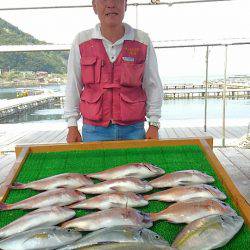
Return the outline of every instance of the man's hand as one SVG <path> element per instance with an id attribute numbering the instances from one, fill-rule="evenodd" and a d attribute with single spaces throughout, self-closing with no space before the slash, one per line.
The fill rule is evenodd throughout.
<path id="1" fill-rule="evenodd" d="M 154 126 L 150 125 L 146 133 L 146 139 L 159 139 L 158 132 L 158 128 Z"/>
<path id="2" fill-rule="evenodd" d="M 82 142 L 82 138 L 79 132 L 77 127 L 75 126 L 71 126 L 73 127 L 68 127 L 67 142 L 68 143 L 78 142 Z"/>

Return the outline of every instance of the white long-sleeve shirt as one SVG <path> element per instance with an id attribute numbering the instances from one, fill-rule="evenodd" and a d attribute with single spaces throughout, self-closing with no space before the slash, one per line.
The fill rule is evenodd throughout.
<path id="1" fill-rule="evenodd" d="M 68 61 L 68 79 L 66 87 L 64 112 L 64 116 L 68 123 L 68 127 L 73 126 L 77 126 L 77 121 L 80 117 L 79 105 L 80 101 L 80 94 L 83 88 L 81 77 L 80 52 L 79 47 L 80 44 L 91 39 L 102 39 L 105 48 L 111 62 L 115 61 L 121 51 L 124 40 L 134 40 L 136 31 L 138 36 L 142 36 L 141 39 L 147 43 L 147 53 L 142 85 L 147 97 L 146 116 L 150 122 L 158 122 L 161 116 L 161 109 L 163 97 L 163 93 L 162 84 L 159 76 L 157 60 L 153 45 L 147 34 L 143 32 L 139 32 L 124 22 L 125 32 L 124 36 L 113 44 L 108 40 L 102 36 L 100 29 L 100 24 L 96 24 L 95 28 L 78 33 L 72 44 Z"/>

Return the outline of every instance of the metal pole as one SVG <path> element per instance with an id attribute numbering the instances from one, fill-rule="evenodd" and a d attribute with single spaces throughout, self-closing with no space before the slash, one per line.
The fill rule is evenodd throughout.
<path id="1" fill-rule="evenodd" d="M 207 92 L 208 88 L 208 64 L 209 50 L 209 46 L 207 46 L 206 55 L 206 75 L 205 90 L 205 110 L 204 125 L 204 132 L 208 131 L 207 130 L 207 94 L 208 90 Z"/>
<path id="2" fill-rule="evenodd" d="M 226 44 L 225 49 L 225 57 L 224 74 L 224 78 L 223 95 L 223 117 L 222 134 L 222 146 L 225 147 L 225 129 L 226 127 L 225 122 L 226 106 L 226 99 L 227 83 L 227 51 L 228 47 Z"/>
<path id="3" fill-rule="evenodd" d="M 138 29 L 138 4 L 134 5 L 136 6 L 136 29 Z"/>
<path id="4" fill-rule="evenodd" d="M 93 6 L 91 5 L 62 5 L 54 6 L 56 5 L 51 5 L 49 6 L 37 6 L 19 7 L 6 7 L 4 8 L 0 7 L 0 11 L 7 11 L 25 10 L 30 10 L 49 9 L 60 9 L 67 8 L 88 8 Z M 161 2 L 155 5 L 169 5 L 167 6 L 186 4 L 199 4 L 208 2 L 223 2 L 238 1 L 236 0 L 190 0 L 186 1 L 168 2 Z M 140 5 L 144 6 L 148 6 L 152 5 L 152 2 L 149 1 L 145 3 L 137 3 L 139 2 L 133 3 L 129 3 L 126 5 L 131 6 Z"/>

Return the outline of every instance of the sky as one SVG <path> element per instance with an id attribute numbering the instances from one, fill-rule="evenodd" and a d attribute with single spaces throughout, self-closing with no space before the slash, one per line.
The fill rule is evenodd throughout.
<path id="1" fill-rule="evenodd" d="M 233 38 L 247 38 L 250 42 L 250 0 L 233 0 L 235 1 L 193 4 L 181 4 L 169 6 L 142 6 L 138 7 L 138 28 L 145 31 L 149 34 L 152 41 L 168 41 L 192 39 L 200 39 L 210 41 Z M 0 11 L 0 17 L 16 26 L 21 30 L 32 35 L 37 39 L 56 44 L 70 44 L 79 31 L 93 27 L 99 21 L 91 8 L 71 8 L 69 9 L 60 9 Z M 160 72 L 163 76 L 173 76 L 180 75 L 184 76 L 203 75 L 205 71 L 205 48 L 192 48 L 182 49 L 158 49 L 157 53 Z M 250 45 L 242 46 L 230 46 L 228 49 L 228 74 L 250 74 Z M 37 6 L 80 5 L 90 4 L 91 0 L 4 0 L 0 0 L 0 8 Z M 211 75 L 223 75 L 224 71 L 225 47 L 214 47 L 210 49 L 209 69 Z M 136 25 L 136 7 L 129 6 L 124 21 L 135 27 Z"/>

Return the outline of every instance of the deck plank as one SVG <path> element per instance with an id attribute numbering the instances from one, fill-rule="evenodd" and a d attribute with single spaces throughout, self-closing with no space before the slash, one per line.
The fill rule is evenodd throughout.
<path id="1" fill-rule="evenodd" d="M 175 127 L 173 128 L 175 132 L 179 137 L 184 138 L 186 137 L 186 135 L 183 130 L 182 131 L 179 127 Z"/>
<path id="2" fill-rule="evenodd" d="M 238 151 L 231 147 L 227 147 L 229 148 L 222 148 L 220 149 L 223 154 L 238 168 L 248 177 L 248 178 L 250 182 L 250 162 L 247 157 L 243 155 L 240 151 Z"/>
<path id="3" fill-rule="evenodd" d="M 250 159 L 250 149 L 247 149 L 235 147 L 235 150 L 239 151 L 239 152 L 245 156 L 249 161 Z M 250 164 L 249 167 L 250 169 Z"/>
<path id="4" fill-rule="evenodd" d="M 159 138 L 162 139 L 168 138 L 167 129 L 168 128 L 160 128 L 159 131 Z"/>
<path id="5" fill-rule="evenodd" d="M 15 154 L 13 153 L 9 153 L 11 154 L 5 155 L 0 156 L 0 186 L 1 184 L 2 183 L 3 183 L 8 175 L 9 172 L 15 161 Z"/>
<path id="6" fill-rule="evenodd" d="M 67 129 L 63 130 L 55 139 L 56 143 L 66 143 L 67 131 L 68 133 Z"/>
<path id="7" fill-rule="evenodd" d="M 221 127 L 208 127 L 207 130 L 208 133 L 215 138 L 222 138 L 222 131 Z"/>
<path id="8" fill-rule="evenodd" d="M 249 204 L 250 204 L 250 181 L 248 177 L 239 169 L 237 165 L 233 164 L 227 157 L 225 154 L 225 150 L 223 151 L 222 152 L 221 148 L 215 148 L 214 151 L 215 154 L 223 166 L 226 171 L 229 175 L 241 194 L 243 195 Z"/>
<path id="9" fill-rule="evenodd" d="M 179 134 L 175 134 L 177 133 L 172 129 L 174 128 L 167 128 L 168 139 L 169 138 L 179 138 L 178 135 Z"/>
<path id="10" fill-rule="evenodd" d="M 4 135 L 4 136 L 1 140 L 0 145 L 0 149 L 5 146 L 8 145 L 12 144 L 31 133 L 32 132 L 28 131 L 23 132 L 22 130 L 21 134 L 18 130 L 18 132 L 11 131 Z"/>
<path id="11" fill-rule="evenodd" d="M 248 127 L 246 126 L 241 126 L 239 127 L 235 126 L 233 127 L 229 127 L 229 129 L 233 131 L 236 135 L 236 137 L 240 137 L 239 138 L 247 134 Z"/>

